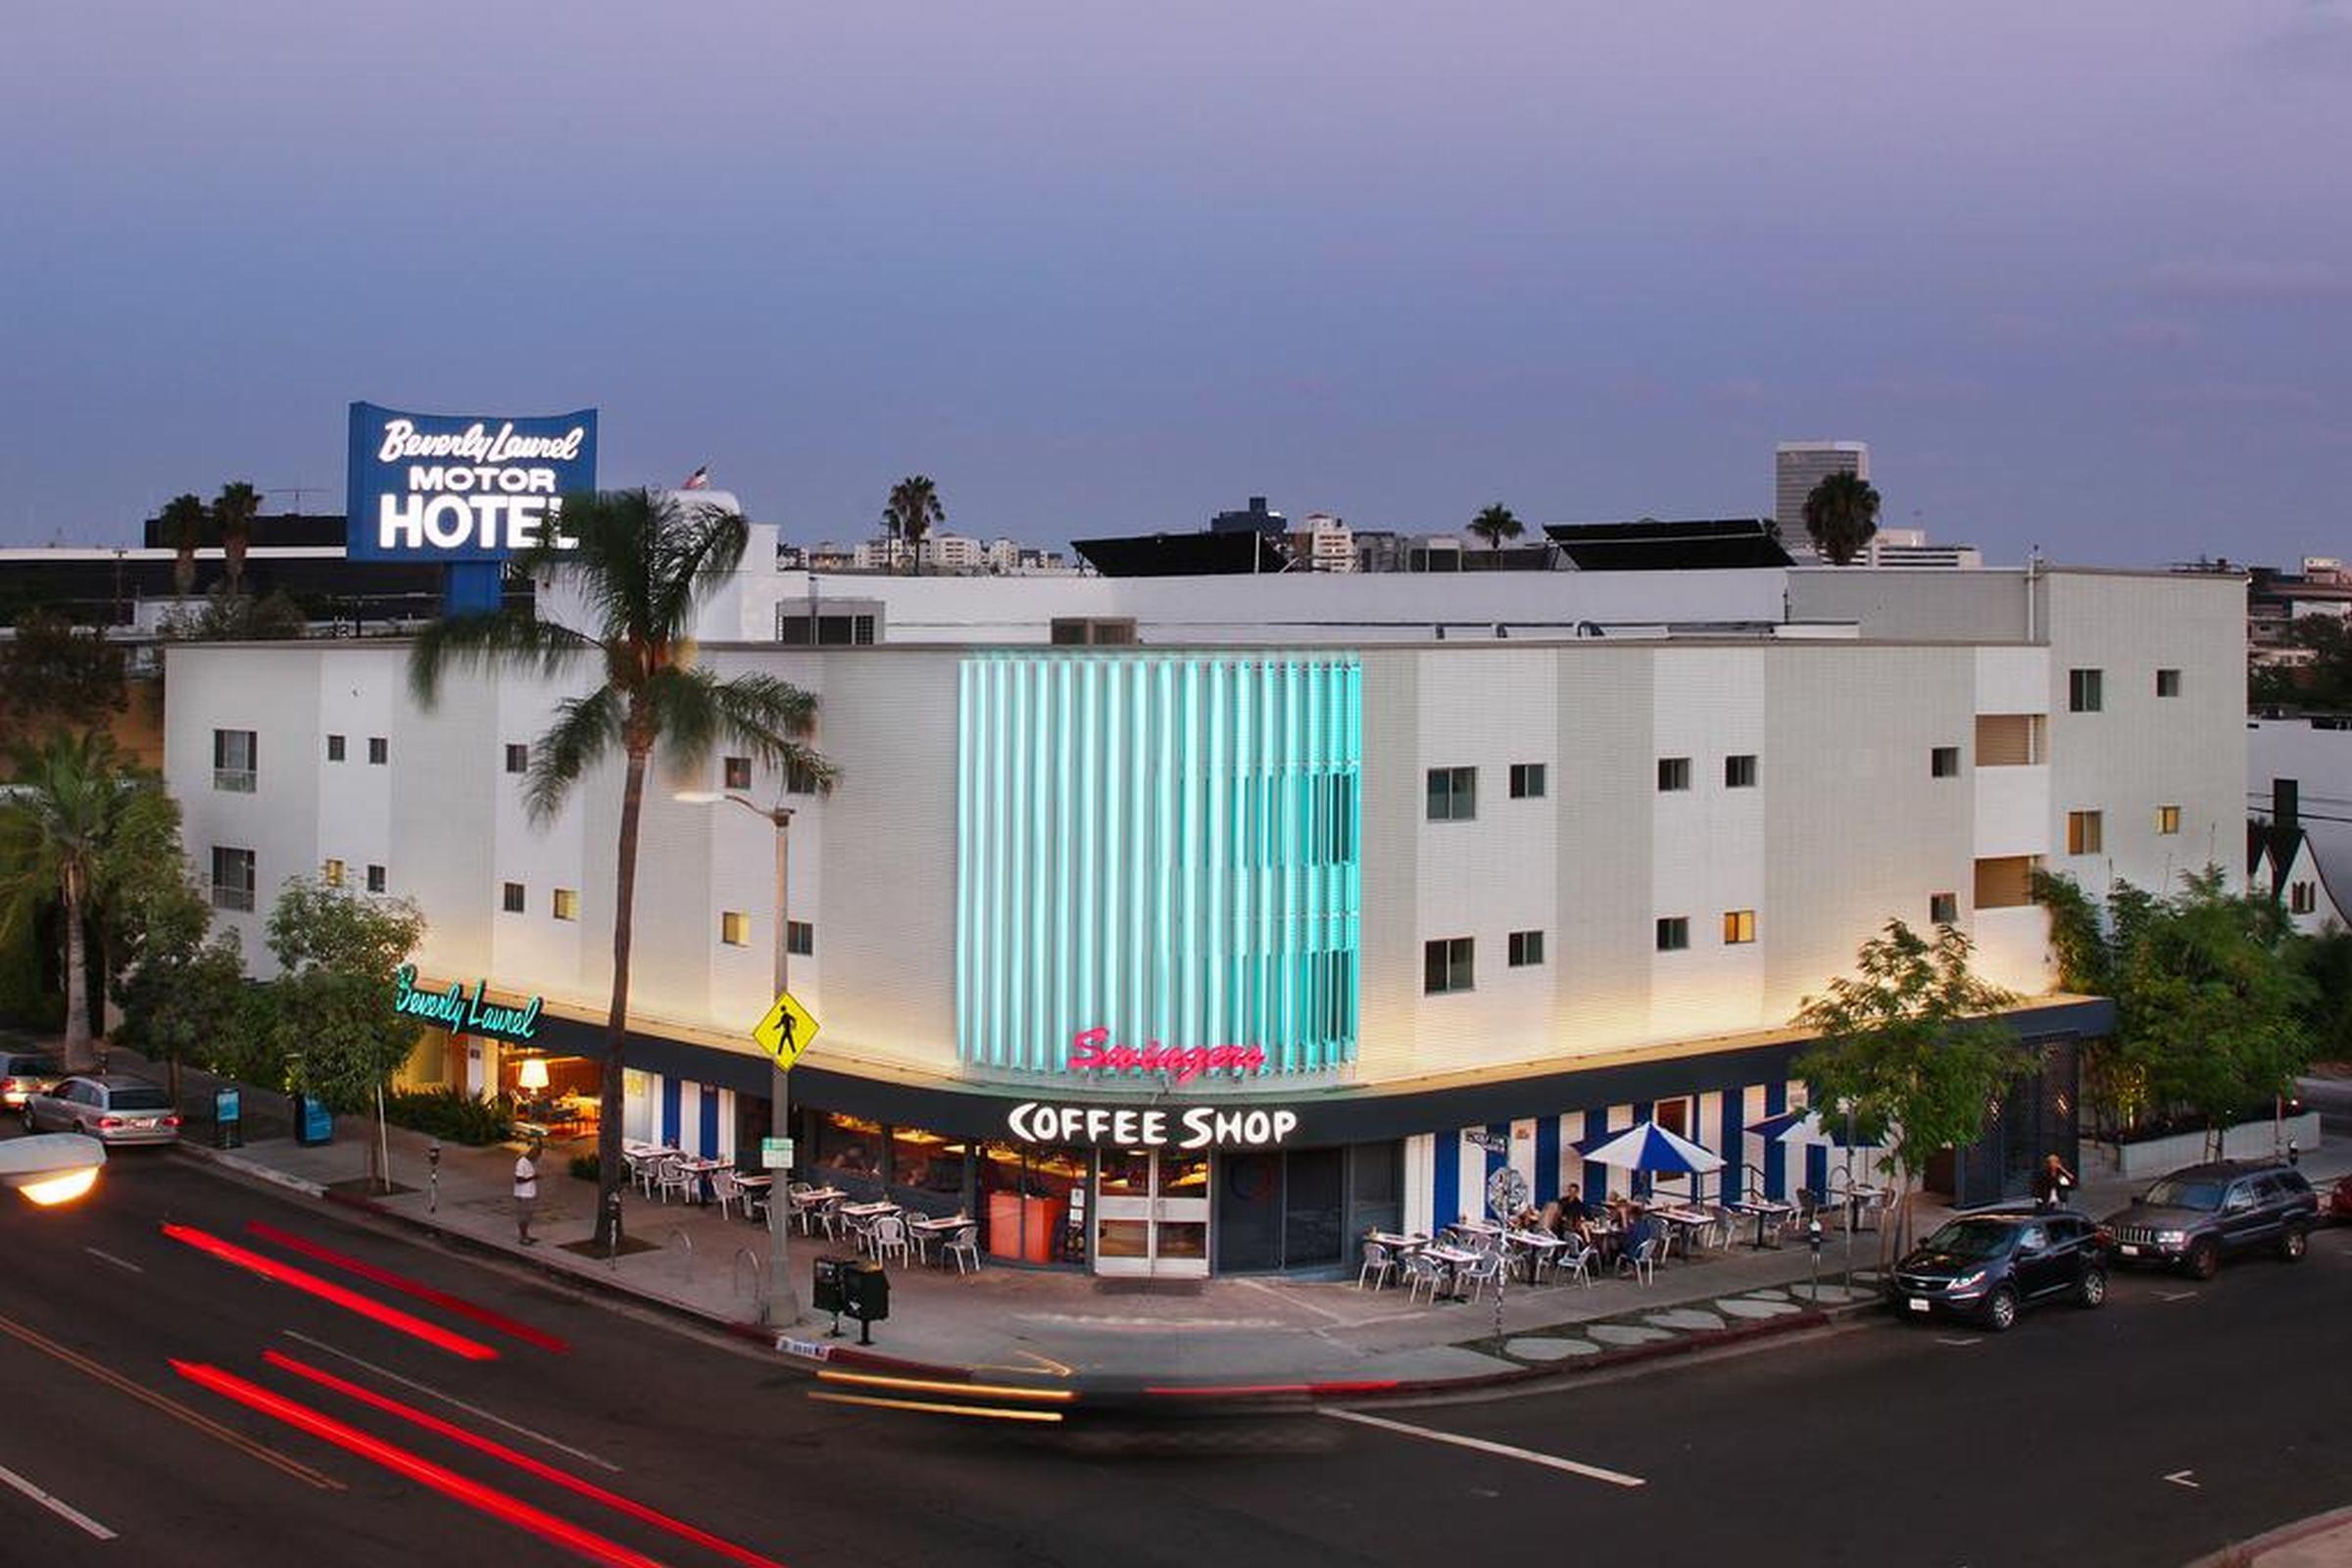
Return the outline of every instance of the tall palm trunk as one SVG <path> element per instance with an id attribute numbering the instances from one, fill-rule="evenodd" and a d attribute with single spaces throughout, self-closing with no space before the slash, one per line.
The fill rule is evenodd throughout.
<path id="1" fill-rule="evenodd" d="M 69 1073 L 86 1073 L 94 1064 L 87 1004 L 86 948 L 83 922 L 85 902 L 78 867 L 69 867 L 61 883 L 65 936 L 65 1007 L 64 1054 Z"/>
<path id="2" fill-rule="evenodd" d="M 232 535 L 224 539 L 223 546 L 224 565 L 230 597 L 234 598 L 242 594 L 242 580 L 249 540 L 241 535 Z"/>
<path id="3" fill-rule="evenodd" d="M 624 1109 L 623 1049 L 626 1036 L 633 923 L 633 902 L 644 787 L 651 747 L 641 715 L 632 714 L 618 838 L 613 933 L 612 988 L 600 1097 L 598 1208 L 593 1244 L 600 1252 L 614 1246 L 613 1219 L 622 1179 L 621 1132 Z"/>
<path id="4" fill-rule="evenodd" d="M 195 545 L 189 544 L 179 548 L 173 564 L 173 582 L 176 596 L 183 599 L 191 595 L 196 577 L 196 562 Z"/>

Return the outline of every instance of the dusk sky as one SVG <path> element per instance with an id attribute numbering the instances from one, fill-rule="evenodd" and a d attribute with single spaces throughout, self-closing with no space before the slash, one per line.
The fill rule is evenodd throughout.
<path id="1" fill-rule="evenodd" d="M 1367 527 L 1450 530 L 1497 499 L 1531 521 L 1767 514 L 1776 439 L 1868 439 L 1886 522 L 2020 558 L 2143 565 L 2205 553 L 2277 564 L 2352 546 L 2352 4 L 2322 0 L 2076 0 L 1938 6 L 1826 3 L 1114 3 L 552 5 L 17 0 L 0 51 L 0 544 L 125 542 L 161 500 L 240 477 L 339 512 L 347 403 L 514 416 L 601 407 L 603 483 L 672 483 L 700 464 L 791 539 L 864 537 L 900 474 L 933 474 L 956 531 L 1034 540 L 1190 527 L 1252 493 Z"/>

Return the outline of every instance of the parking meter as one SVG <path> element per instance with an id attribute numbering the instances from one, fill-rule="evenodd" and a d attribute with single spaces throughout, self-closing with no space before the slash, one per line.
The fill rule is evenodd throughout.
<path id="1" fill-rule="evenodd" d="M 623 1246 L 622 1219 L 622 1198 L 619 1190 L 615 1189 L 610 1196 L 608 1202 L 610 1214 L 611 1248 L 608 1253 L 609 1259 L 616 1256 Z"/>
<path id="2" fill-rule="evenodd" d="M 1811 1261 L 1811 1290 L 1810 1298 L 1816 1310 L 1820 1306 L 1819 1284 L 1819 1269 L 1823 1241 L 1823 1228 L 1817 1212 L 1809 1220 L 1807 1228 L 1807 1239 Z"/>
<path id="3" fill-rule="evenodd" d="M 2286 1157 L 2290 1166 L 2299 1166 L 2299 1151 L 2296 1141 L 2289 1139 L 2286 1148 Z"/>
<path id="4" fill-rule="evenodd" d="M 427 1152 L 428 1164 L 428 1212 L 437 1212 L 438 1171 L 443 1148 L 437 1139 L 429 1144 Z"/>

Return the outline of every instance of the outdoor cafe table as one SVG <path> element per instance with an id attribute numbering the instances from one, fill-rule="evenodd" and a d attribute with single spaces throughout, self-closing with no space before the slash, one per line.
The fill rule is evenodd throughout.
<path id="1" fill-rule="evenodd" d="M 1528 1277 L 1532 1283 L 1536 1261 L 1565 1245 L 1557 1238 L 1544 1231 L 1512 1230 L 1505 1233 L 1505 1240 L 1510 1245 L 1524 1249 L 1528 1251 Z"/>
<path id="2" fill-rule="evenodd" d="M 1423 1236 L 1410 1236 L 1374 1230 L 1368 1233 L 1367 1240 L 1396 1251 L 1410 1251 L 1430 1246 L 1430 1238 Z"/>
<path id="3" fill-rule="evenodd" d="M 843 1203 L 838 1210 L 845 1217 L 860 1220 L 868 1220 L 900 1212 L 902 1206 L 886 1200 L 855 1203 Z"/>
<path id="4" fill-rule="evenodd" d="M 912 1218 L 906 1222 L 909 1232 L 918 1233 L 929 1241 L 936 1242 L 947 1240 L 965 1227 L 977 1223 L 967 1216 L 929 1216 Z M 926 1261 L 932 1260 L 926 1252 Z"/>
<path id="5" fill-rule="evenodd" d="M 1675 1228 L 1683 1243 L 1683 1252 L 1687 1261 L 1690 1257 L 1691 1238 L 1699 1231 L 1714 1223 L 1714 1216 L 1704 1211 L 1690 1208 L 1676 1207 L 1652 1209 L 1652 1214 Z"/>
<path id="6" fill-rule="evenodd" d="M 1730 1202 L 1726 1206 L 1733 1211 L 1745 1215 L 1752 1215 L 1756 1221 L 1756 1236 L 1751 1248 L 1758 1250 L 1766 1249 L 1766 1229 L 1768 1220 L 1783 1218 L 1794 1211 L 1792 1205 L 1780 1201 L 1765 1200 L 1741 1200 Z"/>
<path id="7" fill-rule="evenodd" d="M 696 1156 L 678 1160 L 678 1168 L 697 1179 L 695 1201 L 708 1203 L 711 1199 L 710 1175 L 715 1171 L 730 1168 L 730 1162 L 716 1158 Z"/>
<path id="8" fill-rule="evenodd" d="M 1445 1266 L 1448 1274 L 1448 1290 L 1443 1299 L 1458 1302 L 1467 1299 L 1459 1294 L 1459 1273 L 1461 1269 L 1478 1261 L 1479 1253 L 1440 1245 L 1431 1245 L 1421 1249 L 1422 1254 Z"/>

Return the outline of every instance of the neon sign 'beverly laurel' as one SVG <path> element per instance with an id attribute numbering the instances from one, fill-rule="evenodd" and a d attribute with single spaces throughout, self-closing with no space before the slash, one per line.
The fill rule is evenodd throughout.
<path id="1" fill-rule="evenodd" d="M 1173 1085 L 1187 1084 L 1204 1072 L 1232 1069 L 1257 1073 L 1265 1067 L 1265 1053 L 1260 1046 L 1164 1047 L 1154 1039 L 1142 1048 L 1109 1044 L 1109 1029 L 1100 1026 L 1077 1032 L 1073 1037 L 1067 1066 L 1072 1070 L 1100 1069 L 1167 1072 Z"/>
<path id="2" fill-rule="evenodd" d="M 588 433 L 585 425 L 575 425 L 563 436 L 516 436 L 513 421 L 503 421 L 495 435 L 488 434 L 486 423 L 477 421 L 462 431 L 419 434 L 411 418 L 393 418 L 386 422 L 376 461 L 386 464 L 412 458 L 456 458 L 474 463 L 497 465 L 521 462 L 576 462 Z"/>
<path id="3" fill-rule="evenodd" d="M 1207 1148 L 1261 1148 L 1281 1145 L 1298 1125 L 1298 1114 L 1293 1110 L 1193 1106 L 1173 1109 L 1064 1105 L 1023 1102 L 1007 1112 L 1007 1128 L 1015 1139 L 1034 1144 L 1092 1144 L 1130 1149 L 1172 1147 L 1187 1151 Z"/>
<path id="4" fill-rule="evenodd" d="M 413 965 L 401 965 L 396 974 L 395 1011 L 455 1032 L 517 1043 L 532 1041 L 543 1003 L 536 995 L 518 1007 L 486 1003 L 486 980 L 478 981 L 469 997 L 462 984 L 453 984 L 445 993 L 416 989 L 416 971 Z"/>

